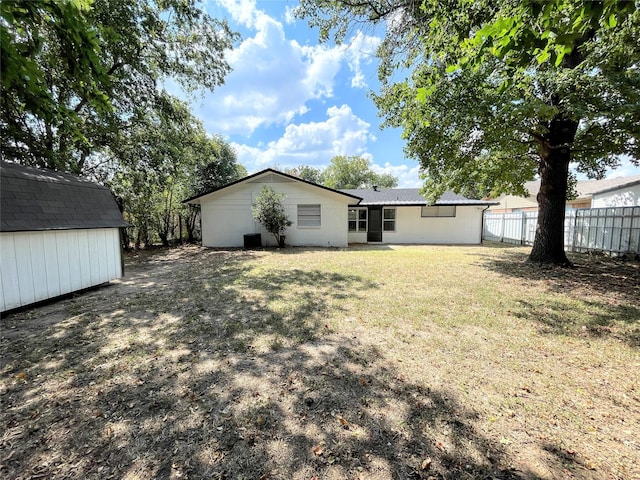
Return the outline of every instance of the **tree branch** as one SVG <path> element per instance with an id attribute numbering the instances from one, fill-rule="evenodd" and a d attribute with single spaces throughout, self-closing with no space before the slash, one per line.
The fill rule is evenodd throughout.
<path id="1" fill-rule="evenodd" d="M 112 65 L 112 67 L 107 71 L 106 76 L 111 76 L 118 69 L 125 65 L 124 64 L 123 62 L 117 62 Z M 76 106 L 74 109 L 75 114 L 80 112 L 80 111 L 88 101 L 89 100 L 87 96 L 85 95 Z"/>

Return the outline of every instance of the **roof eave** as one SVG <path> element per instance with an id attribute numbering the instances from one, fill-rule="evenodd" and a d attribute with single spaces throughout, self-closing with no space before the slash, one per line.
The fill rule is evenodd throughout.
<path id="1" fill-rule="evenodd" d="M 392 206 L 396 207 L 405 206 L 486 206 L 499 205 L 499 202 L 480 202 L 476 203 L 460 202 L 450 202 L 430 204 L 421 202 L 368 202 L 362 201 L 359 206 Z"/>
<path id="2" fill-rule="evenodd" d="M 354 199 L 360 202 L 363 198 L 350 194 L 305 180 L 279 171 L 271 168 L 267 168 L 258 172 L 235 181 L 228 184 L 205 193 L 188 198 L 182 201 L 182 203 L 187 203 L 196 205 L 201 203 L 195 201 L 203 197 L 230 187 L 234 185 L 242 183 L 266 173 L 274 173 L 293 180 L 334 193 Z"/>
<path id="3" fill-rule="evenodd" d="M 636 180 L 613 187 L 610 187 L 605 189 L 592 192 L 589 196 L 589 198 L 591 198 L 596 194 L 606 193 L 617 190 L 637 185 L 640 185 L 640 180 Z"/>

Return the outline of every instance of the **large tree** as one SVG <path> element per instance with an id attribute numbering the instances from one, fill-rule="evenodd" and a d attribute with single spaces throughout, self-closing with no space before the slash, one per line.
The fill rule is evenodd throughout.
<path id="1" fill-rule="evenodd" d="M 398 185 L 398 179 L 390 174 L 379 174 L 372 170 L 370 161 L 363 157 L 357 156 L 337 156 L 331 159 L 331 163 L 323 172 L 323 184 L 331 188 L 338 189 L 345 189 L 368 188 L 374 186 L 378 186 L 382 188 L 392 188 Z"/>
<path id="2" fill-rule="evenodd" d="M 295 176 L 304 180 L 318 184 L 323 184 L 324 180 L 324 170 L 305 165 L 300 165 L 292 168 L 285 168 L 284 172 L 290 175 Z"/>
<path id="3" fill-rule="evenodd" d="M 467 188 L 496 193 L 523 193 L 523 182 L 540 175 L 538 227 L 529 260 L 542 263 L 569 264 L 563 248 L 563 225 L 570 164 L 574 162 L 577 170 L 593 177 L 602 176 L 607 168 L 617 166 L 621 155 L 628 155 L 633 163 L 640 164 L 640 14 L 634 2 L 575 0 L 496 2 L 485 0 L 362 0 L 302 0 L 299 14 L 321 29 L 321 38 L 344 39 L 354 22 L 383 23 L 387 34 L 379 49 L 382 90 L 374 99 L 387 125 L 403 127 L 407 154 L 420 162 L 425 178 L 425 194 L 433 200 L 446 189 L 459 191 Z M 402 72 L 409 72 L 406 78 L 397 80 Z"/>
<path id="4" fill-rule="evenodd" d="M 0 2 L 2 71 L 0 114 L 1 146 L 3 156 L 25 163 L 84 174 L 92 165 L 96 152 L 117 142 L 123 131 L 136 128 L 135 121 L 144 117 L 144 113 L 157 108 L 163 101 L 162 82 L 170 78 L 186 90 L 213 89 L 222 83 L 229 70 L 225 55 L 237 37 L 229 28 L 226 22 L 212 18 L 199 8 L 195 0 L 61 0 L 35 0 L 27 2 Z"/>
<path id="5" fill-rule="evenodd" d="M 167 95 L 162 105 L 134 121 L 135 128 L 128 129 L 119 136 L 119 141 L 101 154 L 100 170 L 94 172 L 102 182 L 109 186 L 120 200 L 126 220 L 131 224 L 132 239 L 137 245 L 150 243 L 157 238 L 166 246 L 173 239 L 182 240 L 182 226 L 186 231 L 188 240 L 193 241 L 198 211 L 194 207 L 180 203 L 184 199 L 226 184 L 246 175 L 246 170 L 238 164 L 235 153 L 229 144 L 219 137 L 207 135 L 200 121 L 193 116 L 185 103 Z"/>

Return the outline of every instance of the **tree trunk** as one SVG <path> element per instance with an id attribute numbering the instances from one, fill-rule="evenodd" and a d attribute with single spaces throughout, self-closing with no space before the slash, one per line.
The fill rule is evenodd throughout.
<path id="1" fill-rule="evenodd" d="M 197 207 L 191 206 L 188 217 L 186 219 L 185 223 L 187 231 L 187 240 L 190 244 L 195 242 L 195 226 L 197 218 L 198 212 Z"/>
<path id="2" fill-rule="evenodd" d="M 565 119 L 560 115 L 550 121 L 548 134 L 541 146 L 539 173 L 541 181 L 540 189 L 537 198 L 539 211 L 534 242 L 528 261 L 543 264 L 553 264 L 567 266 L 571 265 L 564 250 L 564 225 L 569 166 L 571 158 L 571 146 L 574 140 L 578 125 L 576 121 Z"/>

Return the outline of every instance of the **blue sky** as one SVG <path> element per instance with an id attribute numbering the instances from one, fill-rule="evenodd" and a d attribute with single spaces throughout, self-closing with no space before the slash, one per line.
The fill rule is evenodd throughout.
<path id="1" fill-rule="evenodd" d="M 228 20 L 232 28 L 242 34 L 242 40 L 227 58 L 234 70 L 226 77 L 225 85 L 192 101 L 193 113 L 201 119 L 209 133 L 222 135 L 236 150 L 239 162 L 251 173 L 269 167 L 282 169 L 299 165 L 308 165 L 323 169 L 335 155 L 362 155 L 369 159 L 377 173 L 390 173 L 399 178 L 399 187 L 417 187 L 421 185 L 417 161 L 404 157 L 401 131 L 397 129 L 380 130 L 381 119 L 367 93 L 379 89 L 375 51 L 384 32 L 371 29 L 360 31 L 354 28 L 344 45 L 319 44 L 317 31 L 310 29 L 305 21 L 294 19 L 290 11 L 298 4 L 295 0 L 206 0 L 204 5 L 210 15 Z M 640 169 L 625 165 L 608 176 L 640 175 Z"/>

